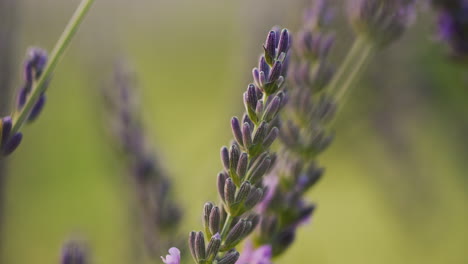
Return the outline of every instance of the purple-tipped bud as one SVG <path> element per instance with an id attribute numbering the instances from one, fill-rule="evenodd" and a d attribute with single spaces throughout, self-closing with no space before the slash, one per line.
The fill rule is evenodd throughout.
<path id="1" fill-rule="evenodd" d="M 270 67 L 266 61 L 265 57 L 263 56 L 261 56 L 259 62 L 259 70 L 260 72 L 264 72 L 264 73 L 267 77 L 270 73 Z"/>
<path id="2" fill-rule="evenodd" d="M 234 137 L 239 145 L 243 146 L 242 135 L 242 133 L 239 121 L 237 117 L 233 117 L 231 121 L 231 126 Z"/>
<path id="3" fill-rule="evenodd" d="M 256 108 L 257 103 L 258 99 L 256 91 L 256 89 L 255 85 L 251 84 L 249 84 L 247 91 L 247 95 L 248 107 L 249 105 L 250 109 L 255 110 Z"/>
<path id="4" fill-rule="evenodd" d="M 264 105 L 263 100 L 259 100 L 257 103 L 255 110 L 257 116 L 261 116 L 263 112 L 264 108 Z"/>
<path id="5" fill-rule="evenodd" d="M 196 257 L 198 261 L 198 263 L 205 260 L 206 258 L 206 254 L 205 241 L 203 232 L 198 232 L 197 234 L 196 232 L 195 240 L 194 249 Z"/>
<path id="6" fill-rule="evenodd" d="M 196 239 L 197 233 L 193 231 L 189 233 L 189 248 L 192 256 L 196 263 L 198 263 L 198 259 L 197 258 L 195 245 L 196 243 Z"/>
<path id="7" fill-rule="evenodd" d="M 279 133 L 279 129 L 276 127 L 274 127 L 263 141 L 263 145 L 265 149 L 269 148 L 276 139 L 278 137 Z"/>
<path id="8" fill-rule="evenodd" d="M 245 176 L 247 171 L 248 165 L 248 156 L 246 152 L 242 153 L 239 159 L 239 160 L 236 172 L 238 176 L 239 176 L 242 181 Z"/>
<path id="9" fill-rule="evenodd" d="M 20 144 L 22 140 L 22 136 L 23 137 L 21 132 L 17 132 L 19 133 L 16 133 L 7 141 L 3 147 L 3 153 L 5 156 L 10 155 L 13 151 L 17 149 L 17 148 Z"/>
<path id="10" fill-rule="evenodd" d="M 45 94 L 42 94 L 37 101 L 33 107 L 30 114 L 28 118 L 28 121 L 31 122 L 35 120 L 39 115 L 42 111 L 44 107 L 46 101 L 46 97 Z"/>
<path id="11" fill-rule="evenodd" d="M 229 152 L 227 148 L 228 147 L 223 146 L 221 149 L 220 153 L 221 159 L 223 165 L 226 170 L 229 170 L 230 165 L 229 167 L 230 162 L 229 157 Z"/>
<path id="12" fill-rule="evenodd" d="M 214 234 L 216 235 L 212 236 L 210 241 L 207 247 L 206 256 L 207 254 L 207 261 L 210 263 L 214 260 L 217 255 L 219 250 L 221 246 L 221 238 L 219 234 Z"/>
<path id="13" fill-rule="evenodd" d="M 236 250 L 228 252 L 223 258 L 222 258 L 216 263 L 219 264 L 235 264 L 239 258 L 240 256 L 240 255 Z"/>
<path id="14" fill-rule="evenodd" d="M 264 139 L 268 131 L 268 123 L 263 121 L 259 126 L 256 131 L 253 140 L 253 144 L 257 145 L 258 143 L 263 142 Z"/>
<path id="15" fill-rule="evenodd" d="M 237 167 L 240 154 L 240 151 L 237 145 L 238 144 L 232 144 L 232 145 L 229 152 L 229 170 L 231 173 L 235 171 Z"/>
<path id="16" fill-rule="evenodd" d="M 280 61 L 276 61 L 273 67 L 270 75 L 268 81 L 269 83 L 277 81 L 280 76 L 281 76 L 282 68 L 282 62 Z"/>
<path id="17" fill-rule="evenodd" d="M 281 105 L 281 98 L 277 96 L 275 96 L 266 109 L 264 115 L 263 119 L 268 122 L 269 122 L 275 118 L 278 111 Z"/>
<path id="18" fill-rule="evenodd" d="M 226 237 L 225 242 L 225 246 L 224 244 L 225 249 L 233 248 L 237 243 L 241 240 L 245 230 L 247 221 L 245 219 L 241 219 L 240 221 L 235 224 Z"/>
<path id="19" fill-rule="evenodd" d="M 88 263 L 86 251 L 85 247 L 80 243 L 76 241 L 70 241 L 64 245 L 63 250 L 62 248 L 61 264 L 84 264 Z"/>
<path id="20" fill-rule="evenodd" d="M 261 181 L 263 177 L 270 167 L 271 161 L 272 160 L 268 157 L 269 158 L 265 158 L 262 162 L 258 163 L 258 165 L 252 172 L 249 178 L 250 181 L 254 184 L 255 184 Z"/>
<path id="21" fill-rule="evenodd" d="M 231 206 L 234 205 L 235 201 L 236 187 L 234 183 L 231 178 L 227 178 L 225 182 L 224 191 L 224 200 L 228 210 L 231 211 Z"/>
<path id="22" fill-rule="evenodd" d="M 218 192 L 220 196 L 224 203 L 225 200 L 224 197 L 225 197 L 224 188 L 226 179 L 230 176 L 227 175 L 223 172 L 222 172 L 218 174 L 217 180 Z"/>
<path id="23" fill-rule="evenodd" d="M 244 146 L 247 150 L 248 149 L 252 146 L 252 132 L 249 123 L 247 123 L 247 122 L 243 124 L 242 131 L 242 135 Z"/>
<path id="24" fill-rule="evenodd" d="M 268 35 L 264 46 L 265 52 L 265 57 L 266 61 L 269 65 L 273 65 L 274 61 L 274 60 L 276 57 L 276 45 L 277 39 L 276 41 L 277 35 L 276 37 L 276 32 L 272 30 L 273 31 L 270 31 Z"/>
<path id="25" fill-rule="evenodd" d="M 8 141 L 12 127 L 12 118 L 9 116 L 5 116 L 1 121 L 1 130 L 0 132 L 2 133 L 1 136 L 0 147 L 5 145 L 7 141 Z"/>
<path id="26" fill-rule="evenodd" d="M 219 207 L 215 206 L 211 211 L 209 218 L 209 229 L 212 234 L 217 234 L 219 231 L 220 233 L 221 214 Z"/>
<path id="27" fill-rule="evenodd" d="M 254 207 L 259 203 L 260 203 L 263 197 L 263 191 L 261 188 L 257 188 L 253 190 L 252 190 L 244 205 L 247 210 L 249 210 Z"/>
<path id="28" fill-rule="evenodd" d="M 281 33 L 280 40 L 279 38 L 278 52 L 279 54 L 283 53 L 287 53 L 289 48 L 290 38 L 289 32 L 287 29 L 283 29 Z"/>
<path id="29" fill-rule="evenodd" d="M 18 110 L 22 109 L 26 102 L 28 94 L 28 89 L 23 87 L 24 88 L 21 88 L 18 94 L 17 99 L 17 108 Z"/>
<path id="30" fill-rule="evenodd" d="M 254 79 L 254 83 L 258 86 L 260 86 L 260 70 L 259 72 L 258 68 L 254 68 L 252 71 L 253 79 Z"/>
<path id="31" fill-rule="evenodd" d="M 242 204 L 249 195 L 251 190 L 251 184 L 247 181 L 245 181 L 241 186 L 237 194 L 236 199 L 236 203 L 240 204 L 241 202 Z"/>

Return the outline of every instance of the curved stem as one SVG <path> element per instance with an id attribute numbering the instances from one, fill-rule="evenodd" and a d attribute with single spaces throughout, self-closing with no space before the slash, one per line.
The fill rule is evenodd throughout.
<path id="1" fill-rule="evenodd" d="M 61 36 L 60 37 L 50 55 L 49 62 L 40 78 L 36 83 L 34 88 L 23 108 L 18 112 L 14 113 L 13 118 L 13 125 L 11 133 L 12 135 L 19 131 L 21 127 L 26 120 L 32 108 L 39 97 L 45 90 L 49 79 L 59 61 L 63 55 L 70 42 L 94 1 L 95 0 L 83 0 L 78 7 Z"/>
<path id="2" fill-rule="evenodd" d="M 234 218 L 235 217 L 233 217 L 229 214 L 228 214 L 220 235 L 221 236 L 221 240 L 224 241 L 225 236 L 226 238 L 227 233 L 229 230 L 231 224 Z"/>

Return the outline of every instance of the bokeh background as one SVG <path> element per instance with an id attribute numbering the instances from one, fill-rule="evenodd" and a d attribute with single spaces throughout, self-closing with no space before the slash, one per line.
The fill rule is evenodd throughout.
<path id="1" fill-rule="evenodd" d="M 200 212 L 204 201 L 216 199 L 215 176 L 221 167 L 218 155 L 220 146 L 227 143 L 231 136 L 229 126 L 230 117 L 242 113 L 241 94 L 251 79 L 251 69 L 255 64 L 267 31 L 273 24 L 296 29 L 307 1 L 301 0 L 284 1 L 276 0 L 241 1 L 189 0 L 100 0 L 95 4 L 57 70 L 49 90 L 47 107 L 38 122 L 24 128 L 25 138 L 21 147 L 7 161 L 1 239 L 0 264 L 58 263 L 62 243 L 69 238 L 82 238 L 89 242 L 94 264 L 136 263 L 134 225 L 130 190 L 125 175 L 125 165 L 118 159 L 108 135 L 106 117 L 103 112 L 101 89 L 109 80 L 116 60 L 126 59 L 138 74 L 144 118 L 150 136 L 174 182 L 175 195 L 185 209 L 182 233 L 201 228 Z M 293 247 L 278 263 L 425 263 L 468 263 L 468 173 L 468 77 L 468 68 L 449 60 L 443 47 L 434 41 L 434 18 L 430 8 L 422 8 L 415 23 L 402 39 L 376 56 L 359 83 L 349 95 L 336 123 L 336 140 L 320 161 L 327 169 L 326 175 L 308 196 L 319 205 L 311 223 L 301 230 Z M 13 16 L 14 23 L 1 23 L 0 28 L 9 31 L 0 48 L 9 48 L 0 60 L 11 57 L 11 71 L 4 70 L 0 73 L 10 78 L 12 90 L 20 85 L 22 61 L 27 47 L 35 45 L 51 49 L 79 1 L 43 0 L 0 0 L 0 17 Z M 353 39 L 340 1 L 332 1 L 337 5 L 335 27 L 338 32 L 334 62 L 339 63 Z M 2 89 L 2 106 L 12 97 Z"/>

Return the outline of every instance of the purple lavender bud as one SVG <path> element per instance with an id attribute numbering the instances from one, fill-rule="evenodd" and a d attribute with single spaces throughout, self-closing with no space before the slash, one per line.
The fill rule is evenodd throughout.
<path id="1" fill-rule="evenodd" d="M 272 69 L 271 73 L 269 77 L 268 82 L 273 82 L 277 81 L 280 76 L 281 76 L 282 68 L 282 62 L 280 61 L 276 61 Z"/>
<path id="2" fill-rule="evenodd" d="M 261 56 L 259 62 L 259 71 L 264 73 L 266 75 L 264 76 L 269 76 L 270 72 L 270 67 L 266 61 L 265 57 L 263 56 Z"/>
<path id="3" fill-rule="evenodd" d="M 195 237 L 195 241 L 194 246 L 195 254 L 198 261 L 198 263 L 203 262 L 206 258 L 206 256 L 205 241 L 203 232 L 198 232 Z"/>
<path id="4" fill-rule="evenodd" d="M 242 123 L 248 123 L 250 127 L 253 127 L 254 125 L 253 123 L 247 114 L 244 114 L 243 116 Z"/>
<path id="5" fill-rule="evenodd" d="M 207 259 L 208 263 L 211 263 L 216 257 L 221 247 L 221 238 L 219 234 L 214 234 L 216 235 L 212 236 L 210 241 L 207 247 L 206 256 L 207 254 Z"/>
<path id="6" fill-rule="evenodd" d="M 260 86 L 260 70 L 259 72 L 258 68 L 254 68 L 252 71 L 253 79 L 254 79 L 254 83 L 258 86 Z"/>
<path id="7" fill-rule="evenodd" d="M 76 241 L 70 241 L 64 245 L 63 250 L 62 248 L 61 264 L 84 264 L 88 263 L 86 251 L 85 247 L 80 243 Z"/>
<path id="8" fill-rule="evenodd" d="M 219 207 L 215 206 L 211 211 L 209 218 L 209 229 L 212 234 L 216 234 L 221 231 L 220 230 L 221 218 L 221 213 Z"/>
<path id="9" fill-rule="evenodd" d="M 236 172 L 237 174 L 240 178 L 242 181 L 245 176 L 247 172 L 248 164 L 248 154 L 244 152 L 243 152 L 240 157 L 239 160 Z"/>
<path id="10" fill-rule="evenodd" d="M 35 120 L 39 115 L 42 111 L 44 107 L 46 101 L 46 97 L 45 94 L 42 94 L 37 101 L 33 107 L 30 114 L 29 113 L 28 122 L 31 122 Z"/>
<path id="11" fill-rule="evenodd" d="M 250 127 L 251 127 L 248 122 L 246 122 L 243 124 L 242 131 L 242 137 L 244 145 L 244 147 L 248 150 L 252 145 L 252 132 Z"/>
<path id="12" fill-rule="evenodd" d="M 268 131 L 268 123 L 264 121 L 258 126 L 257 131 L 256 130 L 253 140 L 253 144 L 256 145 L 263 141 Z"/>
<path id="13" fill-rule="evenodd" d="M 229 252 L 216 263 L 219 264 L 235 264 L 239 258 L 240 256 L 240 254 L 236 251 L 234 250 Z"/>
<path id="14" fill-rule="evenodd" d="M 267 81 L 267 77 L 263 71 L 261 71 L 260 74 L 260 79 L 259 77 L 260 83 L 259 87 L 263 90 L 261 91 L 265 90 L 263 88 L 265 85 Z"/>
<path id="15" fill-rule="evenodd" d="M 225 241 L 225 245 L 222 247 L 225 249 L 229 249 L 235 247 L 237 243 L 241 240 L 246 228 L 247 222 L 245 219 L 241 219 L 240 221 L 235 224 L 226 237 Z"/>
<path id="16" fill-rule="evenodd" d="M 287 29 L 283 29 L 281 33 L 281 35 L 279 41 L 278 48 L 278 52 L 279 54 L 283 53 L 287 53 L 288 49 L 289 49 L 290 37 L 289 32 Z"/>
<path id="17" fill-rule="evenodd" d="M 273 65 L 274 61 L 274 60 L 276 57 L 276 45 L 277 39 L 276 32 L 272 30 L 273 31 L 270 31 L 267 37 L 266 41 L 264 45 L 265 54 L 265 58 L 266 62 L 270 65 Z"/>
<path id="18" fill-rule="evenodd" d="M 235 202 L 236 186 L 231 178 L 227 178 L 225 182 L 224 191 L 224 200 L 228 210 L 231 214 L 231 207 Z"/>
<path id="19" fill-rule="evenodd" d="M 204 207 L 203 220 L 203 224 L 205 228 L 205 231 L 208 237 L 209 237 L 214 233 L 210 233 L 209 224 L 209 222 L 211 211 L 212 210 L 214 206 L 213 203 L 209 202 L 207 203 L 205 203 Z"/>
<path id="20" fill-rule="evenodd" d="M 24 105 L 26 102 L 28 94 L 28 89 L 23 87 L 24 88 L 21 88 L 18 94 L 17 99 L 17 108 L 18 110 L 22 109 Z"/>
<path id="21" fill-rule="evenodd" d="M 237 117 L 233 117 L 231 121 L 231 126 L 234 137 L 239 145 L 242 146 L 243 146 L 242 135 L 242 133 L 239 121 Z"/>
<path id="22" fill-rule="evenodd" d="M 230 162 L 229 157 L 229 152 L 227 148 L 228 147 L 223 146 L 221 149 L 220 154 L 222 163 L 225 169 L 225 170 L 229 170 L 230 165 L 229 167 Z"/>
<path id="23" fill-rule="evenodd" d="M 229 176 L 223 172 L 222 172 L 218 174 L 217 181 L 218 191 L 219 195 L 223 201 L 224 203 L 225 201 L 224 197 L 225 197 L 224 189 L 226 180 Z"/>
<path id="24" fill-rule="evenodd" d="M 9 155 L 18 147 L 22 140 L 22 136 L 23 137 L 21 132 L 17 132 L 19 133 L 16 133 L 7 141 L 3 147 L 3 153 L 5 156 Z"/>
<path id="25" fill-rule="evenodd" d="M 239 189 L 239 190 L 236 197 L 236 203 L 240 204 L 244 202 L 246 200 L 250 193 L 251 189 L 251 185 L 248 181 L 244 181 Z"/>
<path id="26" fill-rule="evenodd" d="M 254 184 L 258 183 L 262 178 L 264 175 L 268 170 L 270 168 L 271 160 L 269 157 L 267 157 L 260 162 L 259 162 L 257 166 L 252 168 L 252 172 L 250 175 L 249 180 Z"/>
<path id="27" fill-rule="evenodd" d="M 281 101 L 280 97 L 276 96 L 275 96 L 273 100 L 270 102 L 265 111 L 263 118 L 265 121 L 269 122 L 275 118 L 278 111 L 280 107 L 281 103 Z"/>
<path id="28" fill-rule="evenodd" d="M 12 127 L 12 118 L 9 116 L 5 116 L 7 117 L 2 118 L 1 123 L 1 130 L 0 132 L 2 133 L 1 136 L 0 147 L 5 145 L 9 138 Z"/>
<path id="29" fill-rule="evenodd" d="M 189 233 L 189 248 L 192 256 L 196 263 L 198 263 L 198 259 L 197 259 L 195 246 L 196 242 L 196 239 L 197 233 L 193 231 Z"/>
<path id="30" fill-rule="evenodd" d="M 247 97 L 248 105 L 250 109 L 255 110 L 257 104 L 258 98 L 256 93 L 256 89 L 255 85 L 251 84 L 249 84 L 247 91 Z"/>
<path id="31" fill-rule="evenodd" d="M 230 149 L 229 156 L 229 171 L 231 172 L 231 176 L 235 173 L 238 163 L 240 155 L 240 151 L 237 145 L 236 144 L 232 144 Z"/>
<path id="32" fill-rule="evenodd" d="M 260 203 L 263 197 L 264 192 L 263 191 L 261 188 L 258 188 L 253 191 L 251 191 L 249 196 L 245 202 L 244 207 L 247 209 L 245 210 L 249 210 L 254 207 L 259 203 Z"/>
<path id="33" fill-rule="evenodd" d="M 263 146 L 265 149 L 269 148 L 276 139 L 278 137 L 279 133 L 279 129 L 276 127 L 272 128 L 272 129 L 264 140 L 263 142 Z"/>

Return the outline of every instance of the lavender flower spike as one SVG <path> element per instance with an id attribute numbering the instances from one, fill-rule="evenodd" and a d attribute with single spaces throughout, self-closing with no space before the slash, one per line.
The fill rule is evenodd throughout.
<path id="1" fill-rule="evenodd" d="M 172 238 L 171 231 L 179 224 L 181 217 L 181 211 L 172 198 L 171 191 L 171 180 L 159 162 L 148 138 L 144 126 L 141 121 L 135 81 L 134 77 L 129 69 L 121 63 L 115 70 L 113 82 L 104 91 L 104 98 L 106 102 L 107 115 L 113 136 L 113 145 L 118 146 L 126 167 L 128 176 L 133 183 L 133 192 L 137 199 L 143 236 L 142 241 L 150 256 L 157 257 L 160 250 L 170 245 L 165 244 L 165 238 Z"/>
<path id="2" fill-rule="evenodd" d="M 415 0 L 351 0 L 349 8 L 351 20 L 356 31 L 378 46 L 385 46 L 397 39 L 401 36 L 404 31 L 412 21 L 415 15 Z"/>
<path id="3" fill-rule="evenodd" d="M 235 117 L 231 120 L 231 126 L 234 138 L 229 148 L 224 146 L 221 150 L 221 159 L 224 170 L 218 174 L 218 192 L 222 202 L 217 206 L 213 203 L 206 203 L 203 209 L 204 232 L 198 232 L 192 231 L 189 235 L 189 248 L 196 264 L 235 264 L 240 256 L 236 248 L 256 227 L 261 219 L 251 210 L 261 201 L 264 196 L 266 189 L 262 183 L 262 179 L 272 166 L 274 155 L 269 148 L 278 135 L 278 115 L 284 105 L 284 94 L 282 90 L 287 65 L 286 60 L 290 45 L 290 38 L 289 31 L 284 28 L 281 32 L 275 28 L 269 32 L 264 48 L 264 53 L 259 62 L 259 66 L 253 70 L 255 84 L 249 84 L 244 95 L 244 103 L 245 111 L 241 123 L 239 118 Z M 251 253 L 246 252 L 248 258 Z"/>
<path id="4" fill-rule="evenodd" d="M 468 0 L 455 0 L 451 1 L 433 0 L 433 4 L 438 13 L 438 33 L 440 40 L 447 43 L 450 48 L 452 56 L 457 59 L 466 60 L 468 59 Z"/>
<path id="5" fill-rule="evenodd" d="M 61 264 L 87 264 L 88 262 L 88 258 L 85 246 L 81 242 L 75 241 L 69 241 L 63 246 L 61 260 Z"/>
<path id="6" fill-rule="evenodd" d="M 173 247 L 169 249 L 169 255 L 166 255 L 166 257 L 161 257 L 162 261 L 167 264 L 180 264 L 181 259 L 180 255 L 180 251 L 178 248 L 174 247 Z"/>
<path id="7" fill-rule="evenodd" d="M 249 241 L 244 248 L 241 256 L 237 262 L 235 263 L 238 264 L 272 264 L 272 249 L 270 245 L 265 245 L 258 248 L 253 247 L 251 242 Z"/>

